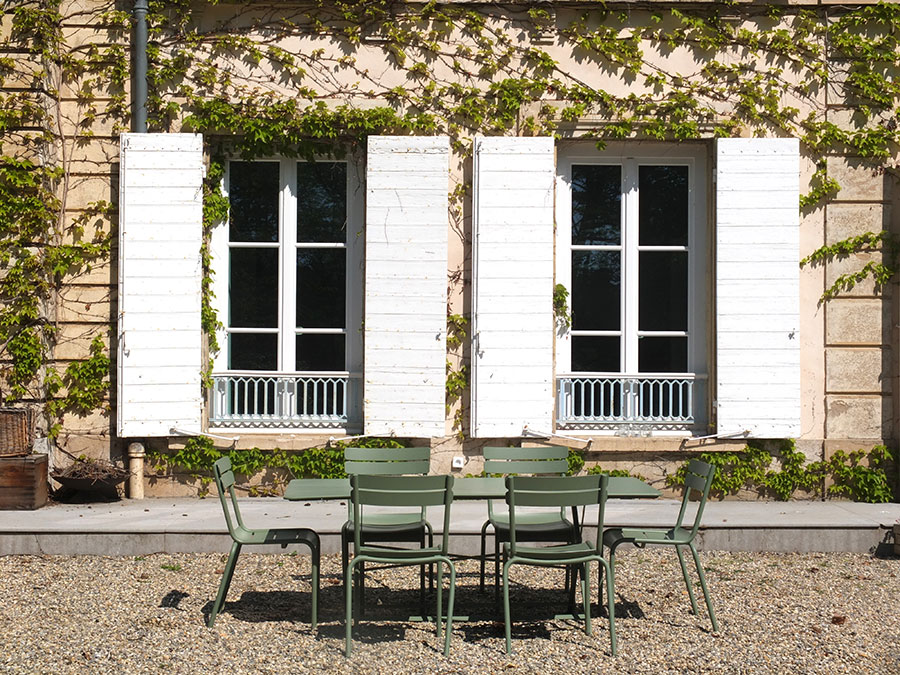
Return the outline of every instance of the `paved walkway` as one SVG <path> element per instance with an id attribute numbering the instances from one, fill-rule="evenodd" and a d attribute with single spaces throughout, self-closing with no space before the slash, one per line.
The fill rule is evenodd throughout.
<path id="1" fill-rule="evenodd" d="M 230 544 L 218 498 L 214 496 L 205 498 L 155 498 L 91 504 L 52 504 L 34 511 L 0 511 L 0 555 L 37 554 L 141 555 L 158 552 L 198 552 L 227 551 Z M 753 502 L 708 502 L 699 543 L 706 550 L 807 552 L 812 551 L 833 551 L 893 553 L 893 525 L 900 522 L 900 504 L 864 504 L 841 501 Z M 241 511 L 248 526 L 269 527 L 311 526 L 321 534 L 325 552 L 339 551 L 339 531 L 346 517 L 346 503 L 342 501 L 295 503 L 276 498 L 241 499 Z M 673 524 L 680 504 L 674 500 L 609 500 L 606 521 L 609 526 L 664 526 Z M 484 502 L 455 502 L 451 519 L 452 549 L 457 553 L 471 555 L 478 553 L 480 528 L 487 515 Z M 433 523 L 441 523 L 437 509 L 428 516 Z M 591 521 L 590 512 L 586 519 L 589 538 Z"/>

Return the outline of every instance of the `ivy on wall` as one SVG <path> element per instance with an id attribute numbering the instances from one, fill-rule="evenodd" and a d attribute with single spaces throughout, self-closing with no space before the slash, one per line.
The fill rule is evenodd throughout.
<path id="1" fill-rule="evenodd" d="M 815 8 L 717 3 L 702 8 L 652 2 L 638 9 L 593 4 L 578 6 L 421 3 L 416 5 L 378 0 L 311 1 L 292 5 L 239 2 L 218 8 L 216 0 L 153 0 L 150 4 L 150 129 L 191 129 L 205 134 L 211 159 L 204 194 L 204 226 L 208 232 L 227 216 L 227 203 L 219 188 L 226 155 L 248 159 L 272 155 L 304 157 L 343 156 L 358 149 L 370 134 L 449 134 L 461 164 L 469 156 L 472 135 L 501 133 L 579 135 L 601 144 L 620 139 L 687 141 L 733 135 L 789 135 L 798 137 L 817 169 L 798 207 L 810 211 L 838 194 L 841 186 L 829 175 L 827 157 L 836 154 L 854 155 L 881 172 L 897 174 L 900 4 Z M 47 101 L 22 92 L 0 94 L 0 267 L 0 344 L 9 363 L 3 397 L 9 401 L 46 400 L 69 395 L 46 370 L 56 332 L 47 307 L 66 278 L 109 255 L 109 233 L 90 225 L 112 215 L 110 204 L 95 202 L 76 223 L 67 222 L 65 201 L 71 174 L 68 142 L 84 142 L 105 119 L 115 132 L 126 128 L 129 16 L 111 2 L 91 18 L 107 33 L 107 41 L 66 44 L 58 0 L 9 0 L 2 11 L 13 20 L 7 45 L 34 58 Z M 888 233 L 874 232 L 813 251 L 805 265 L 860 251 L 885 251 L 884 259 L 838 279 L 823 295 L 823 301 L 868 277 L 885 284 L 895 272 L 894 244 Z M 208 249 L 204 248 L 203 324 L 214 354 L 217 318 L 213 309 Z M 64 85 L 77 93 L 79 121 L 73 136 L 62 133 L 60 92 Z M 469 187 L 464 181 L 451 189 L 451 225 L 462 239 L 468 238 L 464 200 Z M 448 380 L 448 400 L 461 396 L 467 384 L 464 349 Z M 827 88 L 839 91 L 844 110 L 837 116 L 824 106 Z M 99 366 L 83 372 L 90 402 L 98 390 Z M 15 58 L 0 57 L 0 78 L 10 77 L 20 67 Z M 83 409 L 84 399 L 47 410 Z M 451 272 L 452 279 L 464 282 L 462 269 Z M 88 361 L 98 366 L 93 343 Z"/>
<path id="2" fill-rule="evenodd" d="M 127 114 L 124 91 L 128 70 L 124 44 L 101 47 L 89 44 L 69 48 L 64 38 L 59 0 L 9 0 L 2 11 L 10 31 L 2 45 L 5 56 L 0 59 L 0 137 L 0 346 L 0 356 L 4 361 L 0 394 L 5 404 L 38 403 L 45 414 L 42 432 L 53 439 L 59 434 L 63 414 L 86 415 L 102 406 L 108 388 L 110 363 L 101 334 L 93 337 L 86 360 L 71 362 L 61 374 L 51 365 L 51 353 L 59 334 L 52 310 L 66 281 L 89 270 L 96 262 L 108 260 L 110 245 L 109 228 L 102 225 L 112 213 L 112 205 L 105 201 L 90 202 L 74 216 L 67 212 L 66 203 L 72 180 L 72 148 L 81 140 L 92 137 L 91 125 L 100 117 L 93 88 L 101 83 L 111 92 L 103 114 L 124 123 Z M 65 117 L 61 104 L 61 88 L 77 88 L 78 123 L 75 138 L 66 138 L 64 128 L 71 120 Z M 112 27 L 122 24 L 122 17 L 113 14 L 98 17 Z"/>
<path id="3" fill-rule="evenodd" d="M 847 497 L 855 501 L 874 503 L 886 503 L 892 501 L 895 487 L 887 475 L 894 456 L 885 445 L 877 445 L 869 451 L 859 450 L 848 453 L 839 449 L 827 460 L 807 463 L 805 455 L 797 450 L 793 440 L 787 439 L 779 449 L 780 469 L 772 468 L 773 455 L 759 444 L 750 443 L 743 450 L 735 452 L 702 452 L 698 458 L 716 467 L 716 473 L 711 486 L 711 494 L 722 497 L 736 494 L 743 489 L 757 490 L 764 495 L 783 501 L 790 499 L 797 490 L 819 495 Z M 665 478 L 669 486 L 684 486 L 687 463 L 674 474 Z"/>

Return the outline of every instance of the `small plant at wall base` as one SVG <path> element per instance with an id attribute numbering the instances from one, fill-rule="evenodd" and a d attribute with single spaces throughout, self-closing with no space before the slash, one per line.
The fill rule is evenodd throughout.
<path id="1" fill-rule="evenodd" d="M 743 489 L 755 489 L 773 494 L 777 500 L 786 501 L 799 489 L 829 496 L 844 496 L 856 501 L 872 503 L 886 503 L 892 501 L 894 495 L 887 471 L 893 456 L 887 446 L 877 445 L 868 452 L 861 450 L 850 453 L 836 451 L 829 460 L 805 463 L 805 456 L 796 450 L 793 440 L 789 439 L 782 442 L 779 452 L 781 459 L 781 470 L 770 469 L 772 455 L 764 449 L 751 443 L 742 451 L 701 453 L 698 458 L 717 467 L 710 493 L 723 497 Z M 683 486 L 686 463 L 675 474 L 665 477 L 668 486 Z M 824 482 L 830 479 L 833 483 L 824 489 Z M 862 464 L 865 459 L 869 466 Z"/>
<path id="2" fill-rule="evenodd" d="M 349 447 L 378 448 L 400 448 L 404 446 L 395 439 L 377 437 L 337 442 L 332 446 L 316 447 L 298 451 L 288 451 L 278 448 L 271 450 L 262 450 L 256 447 L 248 449 L 217 449 L 213 440 L 207 437 L 190 437 L 182 447 L 173 454 L 156 451 L 147 453 L 151 464 L 156 471 L 167 472 L 177 470 L 200 482 L 201 494 L 207 494 L 212 480 L 211 476 L 213 464 L 223 456 L 229 456 L 235 474 L 249 479 L 267 470 L 273 471 L 268 482 L 246 488 L 251 496 L 270 495 L 281 489 L 290 478 L 345 478 L 344 465 L 344 448 Z"/>

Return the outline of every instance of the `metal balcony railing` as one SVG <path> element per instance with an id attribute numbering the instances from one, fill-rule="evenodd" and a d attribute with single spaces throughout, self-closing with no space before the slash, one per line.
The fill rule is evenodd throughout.
<path id="1" fill-rule="evenodd" d="M 557 424 L 561 427 L 580 427 L 615 428 L 622 425 L 642 425 L 661 428 L 683 428 L 694 423 L 694 394 L 695 376 L 691 374 L 586 375 L 561 376 L 557 378 Z"/>
<path id="2" fill-rule="evenodd" d="M 344 428 L 353 419 L 355 386 L 359 376 L 348 373 L 294 373 L 290 374 L 248 373 L 213 374 L 212 381 L 210 421 L 211 426 L 274 428 Z"/>

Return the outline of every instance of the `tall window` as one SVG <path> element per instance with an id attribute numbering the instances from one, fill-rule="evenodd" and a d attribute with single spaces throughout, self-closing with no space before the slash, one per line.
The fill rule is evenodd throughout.
<path id="1" fill-rule="evenodd" d="M 218 418 L 241 417 L 234 422 L 254 420 L 256 416 L 282 426 L 290 422 L 346 421 L 349 378 L 361 370 L 360 324 L 362 283 L 357 192 L 353 172 L 346 162 L 281 160 L 277 161 L 230 161 L 227 167 L 226 188 L 230 206 L 227 226 L 214 235 L 215 289 L 223 327 L 221 349 L 214 371 L 234 374 L 220 385 L 228 405 Z"/>
<path id="2" fill-rule="evenodd" d="M 562 417 L 579 418 L 583 423 L 692 425 L 705 413 L 705 404 L 699 405 L 705 387 L 695 382 L 706 377 L 706 314 L 705 291 L 706 245 L 705 162 L 703 153 L 683 155 L 660 145 L 643 153 L 594 154 L 582 156 L 564 155 L 559 164 L 557 278 L 570 292 L 571 328 L 560 333 L 557 352 L 557 372 L 560 376 Z"/>

